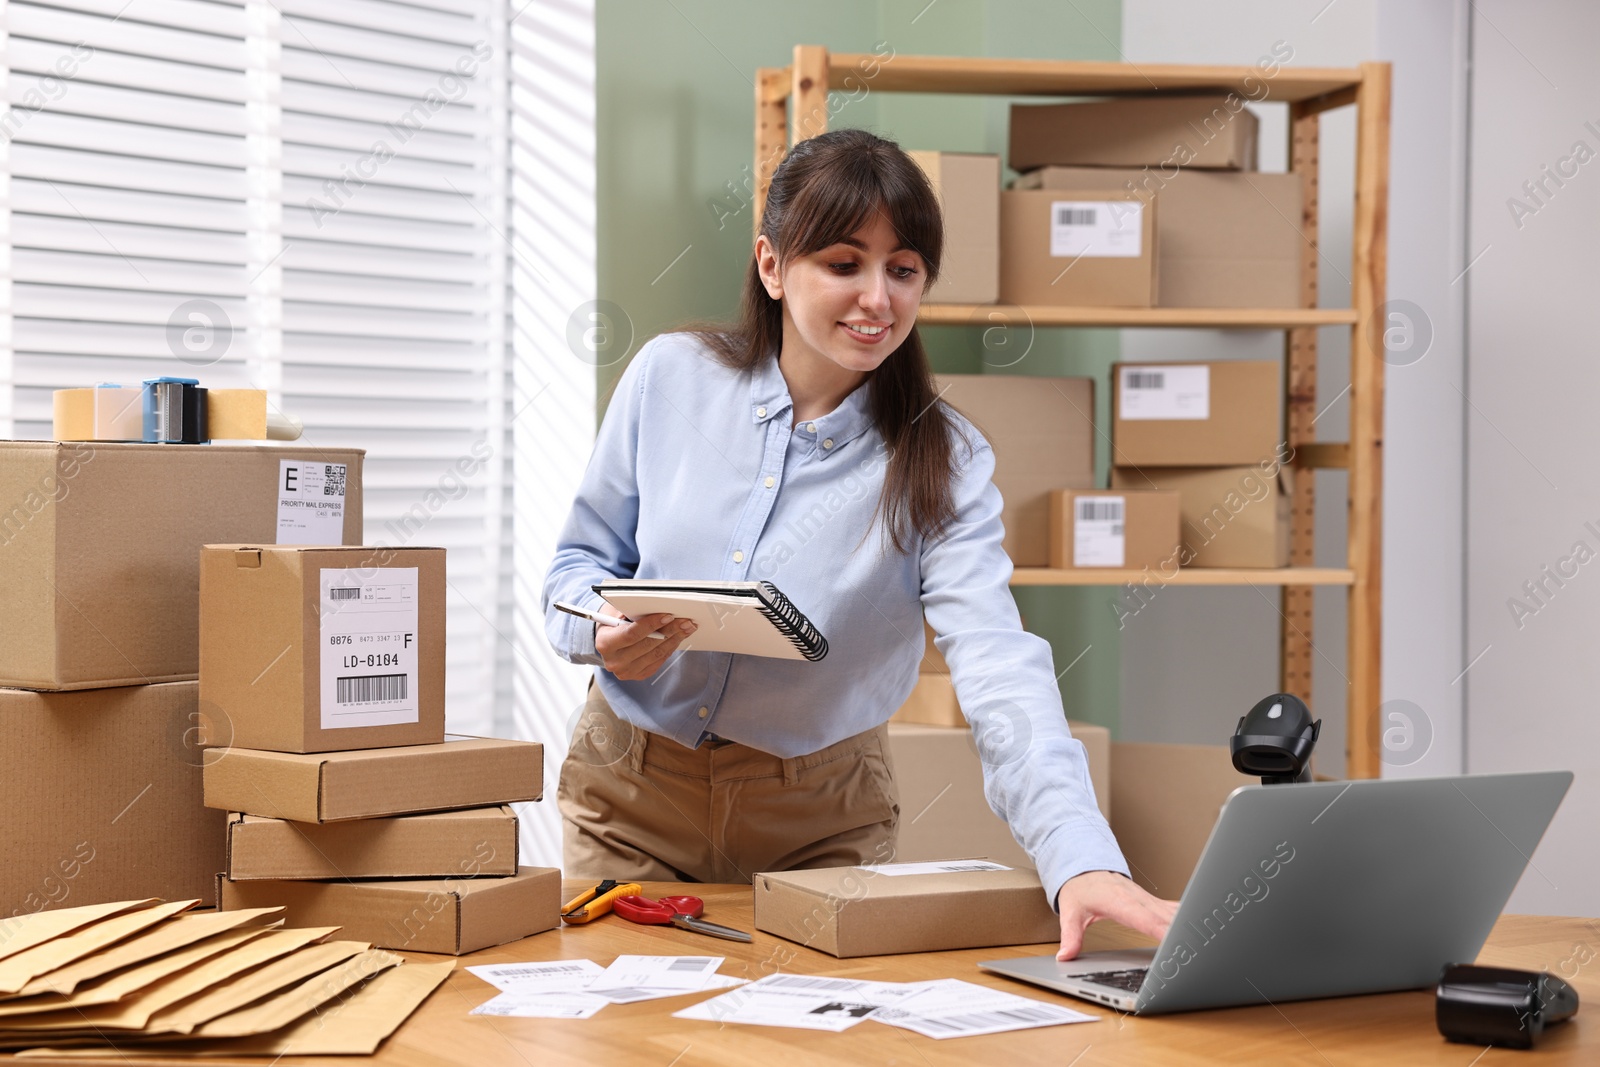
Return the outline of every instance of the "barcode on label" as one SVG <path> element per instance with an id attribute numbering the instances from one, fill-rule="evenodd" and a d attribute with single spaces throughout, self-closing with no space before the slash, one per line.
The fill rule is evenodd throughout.
<path id="1" fill-rule="evenodd" d="M 1160 371 L 1146 371 L 1126 370 L 1124 374 L 1123 381 L 1124 387 L 1130 389 L 1147 389 L 1160 390 L 1165 388 L 1165 373 Z"/>
<path id="2" fill-rule="evenodd" d="M 991 1028 L 997 1026 L 1037 1024 L 1071 1020 L 1072 1014 L 1045 1004 L 1035 1008 L 1004 1009 L 960 1015 L 918 1018 L 918 1025 L 927 1029 L 957 1032 Z"/>
<path id="3" fill-rule="evenodd" d="M 340 464 L 336 465 L 325 465 L 323 489 L 323 496 L 341 496 L 345 496 L 346 465 Z"/>
<path id="4" fill-rule="evenodd" d="M 1124 517 L 1123 501 L 1119 499 L 1079 499 L 1077 503 L 1076 520 L 1082 522 L 1107 521 L 1121 523 Z M 1116 532 L 1121 533 L 1119 528 Z"/>
<path id="5" fill-rule="evenodd" d="M 941 865 L 939 869 L 946 872 L 977 871 L 988 871 L 996 869 L 993 865 L 985 863 L 983 864 L 961 865 L 955 864 Z"/>
<path id="6" fill-rule="evenodd" d="M 500 976 L 535 976 L 567 972 L 582 972 L 585 968 L 577 964 L 568 965 L 552 965 L 517 967 L 510 967 L 504 966 L 495 968 L 495 975 Z"/>
<path id="7" fill-rule="evenodd" d="M 407 696 L 407 674 L 342 677 L 336 679 L 336 703 L 343 704 L 405 700 Z"/>
<path id="8" fill-rule="evenodd" d="M 674 961 L 666 967 L 669 972 L 697 972 L 703 970 L 709 961 L 710 958 L 686 957 Z"/>
<path id="9" fill-rule="evenodd" d="M 355 600 L 359 598 L 361 591 L 360 587 L 342 587 L 340 588 L 330 588 L 328 591 L 330 601 L 334 601 Z"/>
<path id="10" fill-rule="evenodd" d="M 1056 226 L 1096 226 L 1097 210 L 1093 208 L 1058 207 L 1056 211 Z"/>
<path id="11" fill-rule="evenodd" d="M 772 987 L 784 988 L 822 989 L 830 991 L 841 991 L 855 988 L 855 983 L 848 980 L 823 977 L 815 978 L 800 976 L 777 974 L 769 978 L 764 984 Z"/>

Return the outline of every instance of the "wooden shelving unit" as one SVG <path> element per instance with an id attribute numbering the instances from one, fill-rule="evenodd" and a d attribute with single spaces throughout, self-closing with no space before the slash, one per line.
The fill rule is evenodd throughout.
<path id="1" fill-rule="evenodd" d="M 1314 567 L 1315 479 L 1295 478 L 1292 505 L 1291 566 L 1279 569 L 1188 569 L 1155 579 L 1172 586 L 1275 586 L 1280 588 L 1281 689 L 1310 699 L 1312 659 L 1312 595 L 1317 585 L 1345 586 L 1348 598 L 1347 774 L 1353 778 L 1377 777 L 1380 769 L 1381 512 L 1384 363 L 1370 325 L 1385 295 L 1391 67 L 1384 62 L 1337 69 L 1281 68 L 1268 79 L 1256 68 L 1223 66 L 1133 65 L 1116 63 L 830 53 L 821 46 L 797 45 L 789 67 L 760 69 L 756 80 L 755 159 L 757 224 L 763 207 L 771 174 L 790 144 L 826 131 L 828 89 L 1039 96 L 1099 96 L 1213 90 L 1238 93 L 1245 97 L 1289 104 L 1291 171 L 1302 178 L 1302 307 L 1283 309 L 1009 307 L 1002 305 L 923 305 L 919 325 L 980 324 L 996 313 L 1041 327 L 1150 327 L 1276 330 L 1285 332 L 1285 440 L 1296 449 L 1296 469 L 1348 469 L 1346 567 Z M 1355 107 L 1357 129 L 1351 308 L 1317 306 L 1319 116 L 1342 107 Z M 1349 434 L 1344 443 L 1317 443 L 1317 329 L 1326 326 L 1350 327 Z M 1018 568 L 1013 585 L 1120 585 L 1151 580 L 1142 572 Z"/>

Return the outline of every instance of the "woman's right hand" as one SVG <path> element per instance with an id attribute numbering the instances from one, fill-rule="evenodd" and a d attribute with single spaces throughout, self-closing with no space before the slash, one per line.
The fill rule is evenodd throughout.
<path id="1" fill-rule="evenodd" d="M 654 674 L 696 628 L 693 622 L 662 613 L 644 616 L 620 626 L 596 625 L 595 647 L 606 669 L 620 680 L 642 680 Z M 605 604 L 600 607 L 600 613 L 620 618 L 622 614 L 611 605 Z M 648 635 L 660 631 L 664 640 L 652 640 Z"/>

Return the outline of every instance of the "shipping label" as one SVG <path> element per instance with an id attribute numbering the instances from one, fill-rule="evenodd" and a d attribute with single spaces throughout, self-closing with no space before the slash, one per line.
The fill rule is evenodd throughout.
<path id="1" fill-rule="evenodd" d="M 320 570 L 321 652 L 321 727 L 327 729 L 395 725 L 418 722 L 418 568 L 324 568 Z"/>

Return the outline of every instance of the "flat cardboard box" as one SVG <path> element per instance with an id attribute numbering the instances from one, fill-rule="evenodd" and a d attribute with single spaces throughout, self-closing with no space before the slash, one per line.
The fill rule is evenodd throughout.
<path id="1" fill-rule="evenodd" d="M 1262 463 L 1276 455 L 1282 440 L 1282 398 L 1279 361 L 1236 361 L 1208 362 L 1121 362 L 1112 366 L 1113 464 L 1121 466 L 1230 466 Z"/>
<path id="2" fill-rule="evenodd" d="M 271 545 L 279 539 L 280 514 L 293 526 L 296 493 L 279 491 L 285 460 L 345 467 L 344 497 L 342 523 L 331 542 L 359 543 L 362 536 L 362 450 L 269 446 L 203 446 L 5 441 L 0 442 L 0 685 L 49 690 L 97 688 L 195 679 L 198 669 L 199 550 L 205 543 L 252 540 Z"/>
<path id="3" fill-rule="evenodd" d="M 541 799 L 543 782 L 543 747 L 540 743 L 486 738 L 448 737 L 443 744 L 312 754 L 295 754 L 249 749 L 212 749 L 205 752 L 204 803 L 208 807 L 297 822 L 316 823 L 481 807 Z"/>
<path id="4" fill-rule="evenodd" d="M 1253 171 L 1257 169 L 1258 120 L 1236 94 L 1212 93 L 1185 95 L 1151 95 L 1063 104 L 1013 104 L 1010 111 L 1009 165 L 1019 172 L 1049 165 L 1161 168 L 1167 170 L 1187 167 Z"/>
<path id="5" fill-rule="evenodd" d="M 232 881 L 399 877 L 422 878 L 515 875 L 518 855 L 518 818 L 510 805 L 465 810 L 359 820 L 320 825 L 234 813 L 228 816 L 225 875 Z"/>
<path id="6" fill-rule="evenodd" d="M 1056 490 L 1051 497 L 1051 567 L 1059 569 L 1096 568 L 1142 569 L 1147 566 L 1155 567 L 1177 555 L 1181 539 L 1181 497 L 1176 491 L 1122 489 L 1116 490 L 1071 490 Z"/>
<path id="7" fill-rule="evenodd" d="M 1107 182 L 1096 188 L 1069 191 L 1008 189 L 1001 193 L 1001 241 L 1000 300 L 1007 304 L 1024 306 L 1155 307 L 1159 300 L 1157 203 L 1143 201 L 1137 195 Z"/>
<path id="8" fill-rule="evenodd" d="M 0 765 L 0 839 L 6 842 L 6 861 L 0 868 L 0 915 L 8 916 L 114 900 L 155 897 L 173 900 L 208 897 L 211 879 L 221 865 L 223 815 L 201 806 L 201 750 L 196 742 L 197 683 L 189 682 L 50 693 L 0 689 L 0 729 L 6 738 Z"/>
<path id="9" fill-rule="evenodd" d="M 945 238 L 939 279 L 922 298 L 926 302 L 987 304 L 997 301 L 999 290 L 999 202 L 1001 169 L 999 155 L 973 154 L 930 151 L 911 151 L 907 153 L 925 171 L 938 196 L 942 212 Z"/>
<path id="10" fill-rule="evenodd" d="M 981 858 L 1012 866 L 1031 866 L 1031 861 L 1001 818 L 991 810 L 983 792 L 982 767 L 969 729 L 890 722 L 889 742 L 901 809 L 895 860 L 901 862 Z M 1071 734 L 1084 745 L 1098 808 L 1108 818 L 1111 810 L 1111 739 L 1107 728 L 1069 720 Z"/>
<path id="11" fill-rule="evenodd" d="M 1278 308 L 1303 306 L 1302 182 L 1295 174 L 1239 173 L 1185 168 L 1175 172 L 1087 167 L 1046 167 L 1018 176 L 1011 188 L 1071 190 L 1102 188 L 1109 184 L 1157 201 L 1158 287 L 1162 307 Z"/>
<path id="12" fill-rule="evenodd" d="M 756 874 L 754 880 L 754 917 L 756 929 L 840 958 L 1059 942 L 1060 925 L 1034 870 L 1026 869 L 889 876 L 851 866 Z"/>
<path id="13" fill-rule="evenodd" d="M 219 909 L 223 911 L 283 905 L 287 927 L 338 925 L 342 929 L 339 937 L 372 943 L 373 947 L 396 950 L 461 955 L 557 928 L 562 897 L 559 869 L 522 866 L 514 877 L 376 881 L 263 881 L 233 882 L 217 874 L 216 891 Z"/>
<path id="14" fill-rule="evenodd" d="M 1088 488 L 1096 485 L 1094 459 L 1094 380 L 1087 378 L 983 374 L 977 375 L 939 375 L 936 382 L 944 400 L 972 421 L 992 447 L 995 458 L 994 482 L 1003 499 L 1004 549 L 1016 567 L 1045 567 L 1049 561 L 1049 493 L 1061 487 Z"/>
<path id="15" fill-rule="evenodd" d="M 208 744 L 304 753 L 437 743 L 443 740 L 445 716 L 445 549 L 416 548 L 211 545 L 200 553 L 200 684 Z"/>
<path id="16" fill-rule="evenodd" d="M 1224 801 L 1234 789 L 1261 781 L 1235 771 L 1227 746 L 1117 742 L 1111 745 L 1112 779 L 1112 827 L 1136 882 L 1158 897 L 1175 901 L 1182 895 L 1213 828 Z"/>
<path id="17" fill-rule="evenodd" d="M 1183 542 L 1176 560 L 1161 565 L 1163 571 L 1179 567 L 1211 567 L 1264 568 L 1288 566 L 1290 544 L 1291 490 L 1289 471 L 1270 463 L 1257 467 L 1193 468 L 1178 467 L 1112 468 L 1112 488 L 1154 488 L 1179 492 Z"/>

